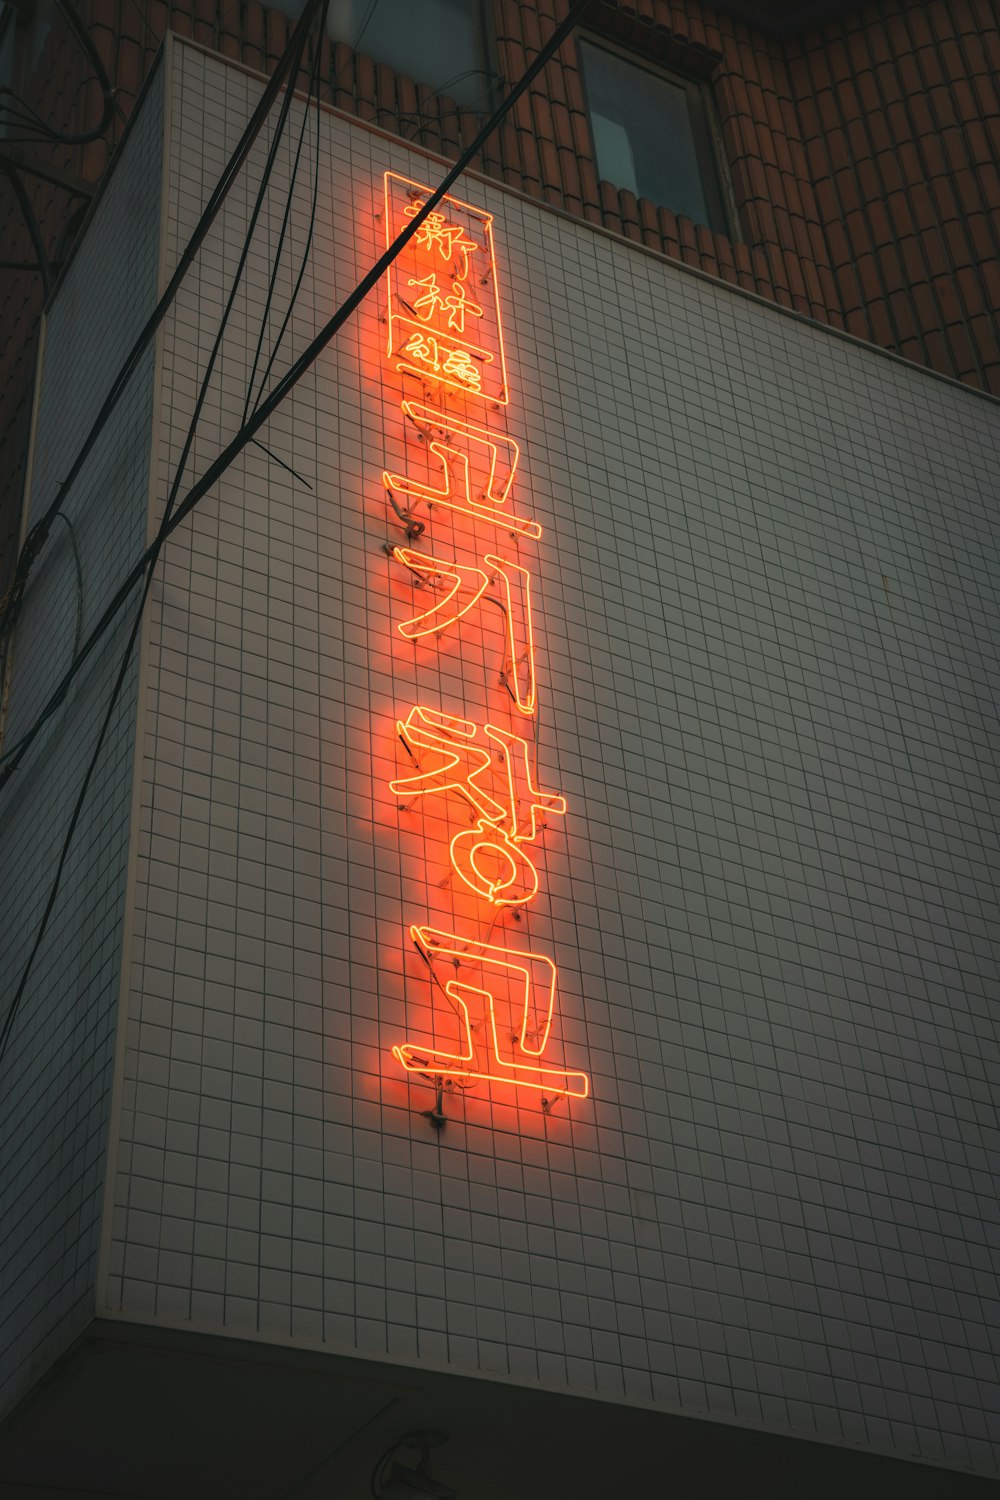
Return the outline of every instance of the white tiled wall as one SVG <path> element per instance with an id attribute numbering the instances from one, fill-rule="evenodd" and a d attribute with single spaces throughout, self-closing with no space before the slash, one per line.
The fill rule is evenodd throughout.
<path id="1" fill-rule="evenodd" d="M 524 506 L 539 519 L 540 774 L 569 799 L 569 816 L 546 834 L 542 895 L 524 929 L 560 962 L 559 1045 L 592 1076 L 593 1098 L 551 1112 L 478 1091 L 445 1101 L 449 1124 L 437 1135 L 422 1114 L 434 1096 L 402 1078 L 388 1051 L 428 1005 L 427 980 L 405 943 L 406 925 L 440 904 L 444 866 L 417 813 L 399 813 L 385 787 L 396 766 L 395 715 L 419 689 L 473 709 L 492 691 L 475 633 L 416 658 L 393 641 L 410 594 L 381 549 L 395 540 L 379 476 L 399 460 L 398 393 L 378 362 L 380 304 L 371 299 L 269 424 L 266 452 L 251 447 L 169 544 L 152 611 L 135 924 L 112 1237 L 100 1304 L 117 1315 L 469 1369 L 996 1469 L 996 1091 L 997 496 L 1000 407 L 472 179 L 462 195 L 494 212 L 511 378 L 510 432 L 525 446 Z M 348 121 L 324 114 L 313 249 L 277 368 L 305 343 L 379 252 L 382 171 L 434 177 L 427 159 Z M 173 76 L 169 253 L 175 258 L 250 109 L 257 85 L 219 60 L 179 46 Z M 167 330 L 157 435 L 162 503 L 247 224 L 249 196 L 235 191 Z M 239 426 L 301 117 L 297 110 L 200 427 L 193 474 Z M 314 136 L 307 132 L 266 349 L 284 314 L 308 230 Z"/>
<path id="2" fill-rule="evenodd" d="M 118 997 L 133 770 L 136 681 L 133 663 L 88 795 L 44 941 L 35 961 L 0 1072 L 0 1410 L 17 1397 L 92 1315 Z M 133 126 L 89 226 L 47 313 L 28 520 L 34 524 L 47 508 L 75 458 L 108 389 L 154 304 L 157 284 L 163 123 L 162 75 L 152 78 L 142 114 Z M 2 748 L 9 752 L 31 725 L 145 544 L 155 351 L 148 350 L 71 492 L 33 569 L 14 643 L 10 704 Z M 6 1015 L 38 930 L 77 795 L 103 719 L 134 613 L 136 597 L 75 680 L 66 699 L 0 795 L 0 1017 Z"/>

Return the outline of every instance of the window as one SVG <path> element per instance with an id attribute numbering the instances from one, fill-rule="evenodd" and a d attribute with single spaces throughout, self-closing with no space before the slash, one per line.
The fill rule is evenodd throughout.
<path id="1" fill-rule="evenodd" d="M 328 27 L 330 34 L 360 52 L 470 108 L 486 109 L 490 104 L 493 74 L 489 69 L 481 0 L 331 0 Z"/>
<path id="2" fill-rule="evenodd" d="M 614 50 L 581 39 L 580 47 L 598 175 L 635 194 L 725 234 L 732 230 L 718 168 L 712 107 L 705 85 L 695 80 L 638 66 Z"/>

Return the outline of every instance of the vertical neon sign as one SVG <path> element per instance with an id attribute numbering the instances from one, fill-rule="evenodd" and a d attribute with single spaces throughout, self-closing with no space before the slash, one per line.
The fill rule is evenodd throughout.
<path id="1" fill-rule="evenodd" d="M 544 1098 L 588 1096 L 588 1075 L 561 1067 L 548 1052 L 557 1000 L 557 967 L 547 952 L 497 941 L 496 926 L 505 913 L 517 921 L 541 890 L 537 850 L 547 820 L 567 813 L 562 794 L 538 787 L 535 761 L 539 705 L 533 548 L 542 527 L 518 513 L 513 500 L 522 452 L 500 427 L 509 398 L 491 214 L 447 196 L 387 272 L 387 363 L 412 390 L 399 404 L 402 427 L 419 445 L 413 472 L 383 474 L 387 497 L 411 544 L 389 548 L 400 582 L 411 586 L 412 610 L 403 605 L 394 627 L 398 649 L 429 653 L 426 672 L 435 674 L 434 647 L 471 629 L 478 633 L 478 648 L 496 642 L 500 671 L 478 689 L 489 708 L 479 721 L 438 700 L 396 705 L 401 773 L 388 784 L 400 807 L 425 820 L 429 848 L 473 904 L 470 930 L 452 931 L 426 923 L 412 923 L 409 936 L 429 968 L 436 1036 L 447 1033 L 444 1046 L 401 1039 L 391 1050 L 397 1065 L 439 1086 L 484 1080 L 542 1092 Z M 388 246 L 429 195 L 430 189 L 389 171 L 385 176 L 385 233 Z"/>

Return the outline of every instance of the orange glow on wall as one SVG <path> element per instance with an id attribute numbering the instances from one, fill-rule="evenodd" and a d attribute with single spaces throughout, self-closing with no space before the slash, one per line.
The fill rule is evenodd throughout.
<path id="1" fill-rule="evenodd" d="M 486 429 L 412 401 L 403 401 L 402 410 L 427 443 L 428 451 L 440 461 L 443 469 L 443 484 L 436 486 L 412 479 L 404 475 L 384 472 L 383 481 L 390 493 L 457 511 L 527 538 L 538 539 L 542 529 L 536 522 L 519 517 L 506 508 L 520 456 L 519 446 L 514 440 L 490 433 Z"/>
<path id="2" fill-rule="evenodd" d="M 491 215 L 449 195 L 444 212 L 431 214 L 409 244 L 397 257 L 386 274 L 388 318 L 388 358 L 398 371 L 460 392 L 466 396 L 506 405 L 508 393 Z M 387 248 L 423 204 L 430 189 L 389 171 L 385 176 L 385 231 Z"/>
<path id="3" fill-rule="evenodd" d="M 414 942 L 458 1016 L 461 1051 L 451 1052 L 409 1043 L 395 1045 L 392 1052 L 405 1069 L 435 1078 L 503 1082 L 538 1090 L 550 1096 L 588 1097 L 589 1083 L 586 1073 L 548 1066 L 539 1061 L 548 1045 L 555 1004 L 557 969 L 548 955 L 522 951 L 461 937 L 429 927 L 413 925 L 410 930 Z M 470 1008 L 486 1018 L 487 1037 L 477 1048 Z M 437 964 L 458 975 L 467 974 L 468 978 L 442 978 L 434 972 Z M 506 1014 L 499 1013 L 504 1001 Z"/>
<path id="4" fill-rule="evenodd" d="M 460 621 L 482 622 L 476 606 L 489 601 L 503 613 L 503 656 L 498 679 L 484 685 L 489 704 L 479 721 L 417 703 L 395 722 L 408 761 L 388 784 L 404 815 L 426 804 L 425 839 L 446 852 L 455 877 L 450 898 L 481 933 L 465 935 L 416 924 L 409 932 L 431 975 L 432 992 L 448 1002 L 432 1009 L 435 1035 L 440 1021 L 455 1037 L 441 1048 L 404 1040 L 391 1048 L 397 1064 L 437 1086 L 440 1112 L 442 1087 L 486 1081 L 534 1091 L 546 1100 L 589 1095 L 588 1076 L 559 1066 L 549 1049 L 558 980 L 555 963 L 532 942 L 530 952 L 493 941 L 499 921 L 515 922 L 540 893 L 540 879 L 532 849 L 550 817 L 566 814 L 566 798 L 537 785 L 535 742 L 517 732 L 538 709 L 533 599 L 535 556 L 525 555 L 543 534 L 540 524 L 515 512 L 512 499 L 522 456 L 517 442 L 501 430 L 508 393 L 492 215 L 458 199 L 445 197 L 387 272 L 387 360 L 404 387 L 419 379 L 424 395 L 407 394 L 400 404 L 408 451 L 403 473 L 382 471 L 392 508 L 412 540 L 434 522 L 435 506 L 451 517 L 449 539 L 424 552 L 409 546 L 385 547 L 425 594 L 425 608 L 395 627 L 407 642 L 431 641 Z M 430 189 L 390 172 L 385 174 L 385 230 L 387 246 L 425 203 Z M 435 879 L 435 905 L 449 882 Z M 413 670 L 422 670 L 428 655 L 417 652 Z"/>

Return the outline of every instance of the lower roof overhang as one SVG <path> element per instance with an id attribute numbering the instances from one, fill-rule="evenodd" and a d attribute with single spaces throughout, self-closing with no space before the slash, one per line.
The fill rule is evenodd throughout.
<path id="1" fill-rule="evenodd" d="M 434 1451 L 434 1477 L 454 1490 L 458 1500 L 595 1500 L 605 1496 L 767 1496 L 769 1500 L 840 1500 L 852 1493 L 906 1495 L 908 1500 L 964 1499 L 997 1494 L 991 1480 L 874 1453 L 620 1402 L 566 1395 L 534 1385 L 459 1375 L 432 1368 L 111 1321 L 96 1321 L 0 1427 L 0 1497 L 39 1500 L 217 1500 L 224 1495 L 246 1500 L 364 1500 L 378 1460 L 397 1439 L 415 1429 L 440 1429 L 449 1440 Z M 417 1455 L 401 1449 L 401 1459 L 412 1465 Z"/>

